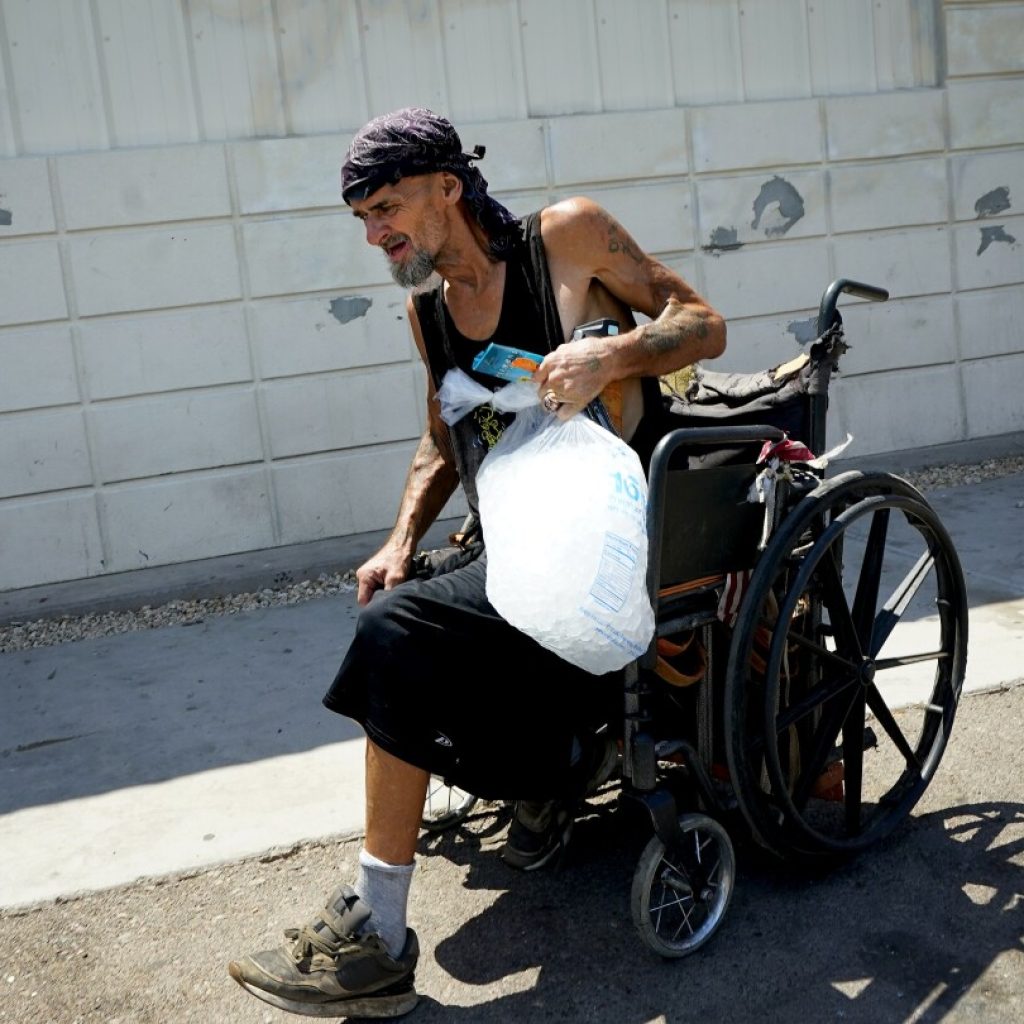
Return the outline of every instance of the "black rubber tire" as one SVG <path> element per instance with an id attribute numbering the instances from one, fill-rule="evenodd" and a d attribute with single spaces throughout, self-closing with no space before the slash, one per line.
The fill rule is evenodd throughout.
<path id="1" fill-rule="evenodd" d="M 726 755 L 740 807 L 757 840 L 786 860 L 809 861 L 847 857 L 885 838 L 907 816 L 928 785 L 939 763 L 952 725 L 965 674 L 967 642 L 967 600 L 962 572 L 952 541 L 923 496 L 905 481 L 892 475 L 849 472 L 818 486 L 787 515 L 753 573 L 733 635 L 724 694 Z M 894 676 L 935 662 L 929 693 L 920 706 L 890 707 Z M 888 605 L 878 608 L 882 578 L 913 544 L 921 555 L 893 591 Z M 842 569 L 855 541 L 866 530 L 863 555 L 852 601 Z M 842 776 L 841 814 L 835 797 L 814 790 L 835 765 Z M 900 626 L 897 646 L 927 632 L 926 647 L 879 657 Z M 906 611 L 923 589 L 933 613 L 904 621 Z M 768 632 L 771 641 L 759 668 L 754 644 Z M 893 527 L 901 530 L 899 547 L 889 536 Z M 869 750 L 870 779 L 865 780 L 865 750 Z M 869 729 L 866 708 L 876 717 Z"/>
<path id="2" fill-rule="evenodd" d="M 669 959 L 681 958 L 694 952 L 706 943 L 720 927 L 730 903 L 735 883 L 736 865 L 734 850 L 728 834 L 718 822 L 702 814 L 684 814 L 678 819 L 682 836 L 680 848 L 669 851 L 657 836 L 652 837 L 639 858 L 631 889 L 631 910 L 634 923 L 644 943 L 656 954 Z"/>

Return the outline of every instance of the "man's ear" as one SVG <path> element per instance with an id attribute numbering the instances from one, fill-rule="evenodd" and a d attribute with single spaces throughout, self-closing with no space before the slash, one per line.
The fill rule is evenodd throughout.
<path id="1" fill-rule="evenodd" d="M 447 203 L 454 205 L 461 198 L 463 190 L 463 184 L 460 178 L 449 172 L 441 172 L 441 184 L 442 196 Z"/>

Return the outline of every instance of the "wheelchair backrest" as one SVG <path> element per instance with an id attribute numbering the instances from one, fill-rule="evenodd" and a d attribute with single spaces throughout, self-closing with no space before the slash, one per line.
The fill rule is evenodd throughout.
<path id="1" fill-rule="evenodd" d="M 652 602 L 656 605 L 659 592 L 693 580 L 751 568 L 756 560 L 764 519 L 765 506 L 749 501 L 750 488 L 761 467 L 755 463 L 764 440 L 778 441 L 784 437 L 783 431 L 769 425 L 681 428 L 663 437 L 652 454 L 649 474 L 647 523 L 649 548 L 648 584 Z M 729 464 L 701 468 L 701 453 L 730 450 Z"/>

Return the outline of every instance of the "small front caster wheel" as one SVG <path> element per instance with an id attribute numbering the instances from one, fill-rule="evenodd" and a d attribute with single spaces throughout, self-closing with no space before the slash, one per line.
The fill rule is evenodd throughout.
<path id="1" fill-rule="evenodd" d="M 438 776 L 430 776 L 421 823 L 422 827 L 429 832 L 440 832 L 461 823 L 473 809 L 479 798 L 456 787 L 449 786 Z"/>
<path id="2" fill-rule="evenodd" d="M 631 910 L 634 922 L 644 942 L 652 951 L 666 958 L 680 958 L 697 950 L 715 933 L 725 916 L 735 883 L 735 855 L 729 836 L 719 823 L 704 815 L 687 813 L 679 818 L 681 838 L 671 850 L 655 835 L 640 856 L 632 883 Z"/>

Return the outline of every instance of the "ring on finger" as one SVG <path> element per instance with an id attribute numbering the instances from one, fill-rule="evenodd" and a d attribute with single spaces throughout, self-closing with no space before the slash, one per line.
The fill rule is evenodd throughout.
<path id="1" fill-rule="evenodd" d="M 545 409 L 550 412 L 555 412 L 563 404 L 556 394 L 553 390 L 549 390 L 544 395 L 542 399 L 542 404 Z"/>

